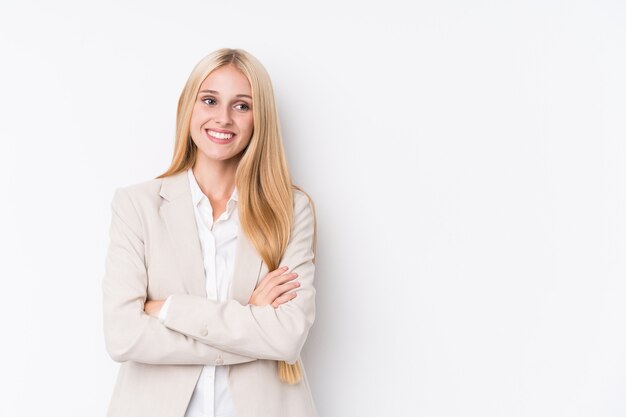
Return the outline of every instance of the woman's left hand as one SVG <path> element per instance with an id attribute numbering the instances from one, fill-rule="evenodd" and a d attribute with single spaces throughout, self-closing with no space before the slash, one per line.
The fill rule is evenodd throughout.
<path id="1" fill-rule="evenodd" d="M 150 300 L 145 303 L 144 307 L 144 311 L 151 316 L 158 318 L 161 309 L 165 301 L 166 300 Z"/>

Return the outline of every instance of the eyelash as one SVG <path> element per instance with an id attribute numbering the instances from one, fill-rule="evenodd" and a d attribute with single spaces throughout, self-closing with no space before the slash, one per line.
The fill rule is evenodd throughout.
<path id="1" fill-rule="evenodd" d="M 203 98 L 201 101 L 205 102 L 205 104 L 210 105 L 214 105 L 216 101 L 215 99 L 211 98 Z M 244 103 L 240 103 L 236 105 L 235 106 L 235 107 L 239 106 L 243 106 L 245 108 L 241 109 L 237 109 L 237 110 L 242 111 L 246 111 L 250 110 L 250 106 L 248 104 Z M 209 100 L 213 101 L 213 103 L 206 103 L 206 101 L 210 101 Z"/>

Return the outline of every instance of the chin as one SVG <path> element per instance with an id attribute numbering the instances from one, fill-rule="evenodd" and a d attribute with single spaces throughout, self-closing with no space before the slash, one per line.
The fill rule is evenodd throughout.
<path id="1" fill-rule="evenodd" d="M 207 159 L 211 160 L 222 161 L 227 161 L 237 157 L 241 155 L 242 153 L 243 152 L 235 153 L 210 153 L 202 151 L 203 156 Z"/>

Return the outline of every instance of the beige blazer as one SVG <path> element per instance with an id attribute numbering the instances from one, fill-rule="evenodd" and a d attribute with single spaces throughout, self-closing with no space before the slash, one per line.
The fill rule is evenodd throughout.
<path id="1" fill-rule="evenodd" d="M 317 415 L 303 365 L 303 378 L 297 385 L 289 385 L 278 380 L 277 361 L 283 360 L 293 364 L 298 358 L 315 318 L 314 258 L 314 211 L 307 195 L 294 189 L 294 221 L 290 241 L 280 264 L 299 274 L 298 297 L 278 307 L 247 305 L 256 284 L 270 271 L 250 242 L 240 231 L 238 238 L 234 272 L 229 300 L 222 302 L 207 300 L 203 261 L 187 174 L 183 171 L 175 175 L 115 189 L 111 205 L 110 243 L 108 247 L 102 284 L 104 336 L 107 350 L 112 359 L 121 363 L 107 415 L 111 417 L 183 417 L 203 365 L 230 365 L 229 384 L 238 417 L 313 417 Z M 164 324 L 142 311 L 146 300 L 164 299 L 173 295 Z"/>

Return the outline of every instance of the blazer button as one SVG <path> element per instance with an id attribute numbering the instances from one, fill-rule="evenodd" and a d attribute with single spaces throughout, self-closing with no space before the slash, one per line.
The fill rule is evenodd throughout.
<path id="1" fill-rule="evenodd" d="M 206 337 L 208 333 L 207 329 L 203 329 L 200 331 L 200 335 L 204 337 L 205 335 Z"/>
<path id="2" fill-rule="evenodd" d="M 223 365 L 224 362 L 222 358 L 217 358 L 215 361 L 215 365 Z"/>

